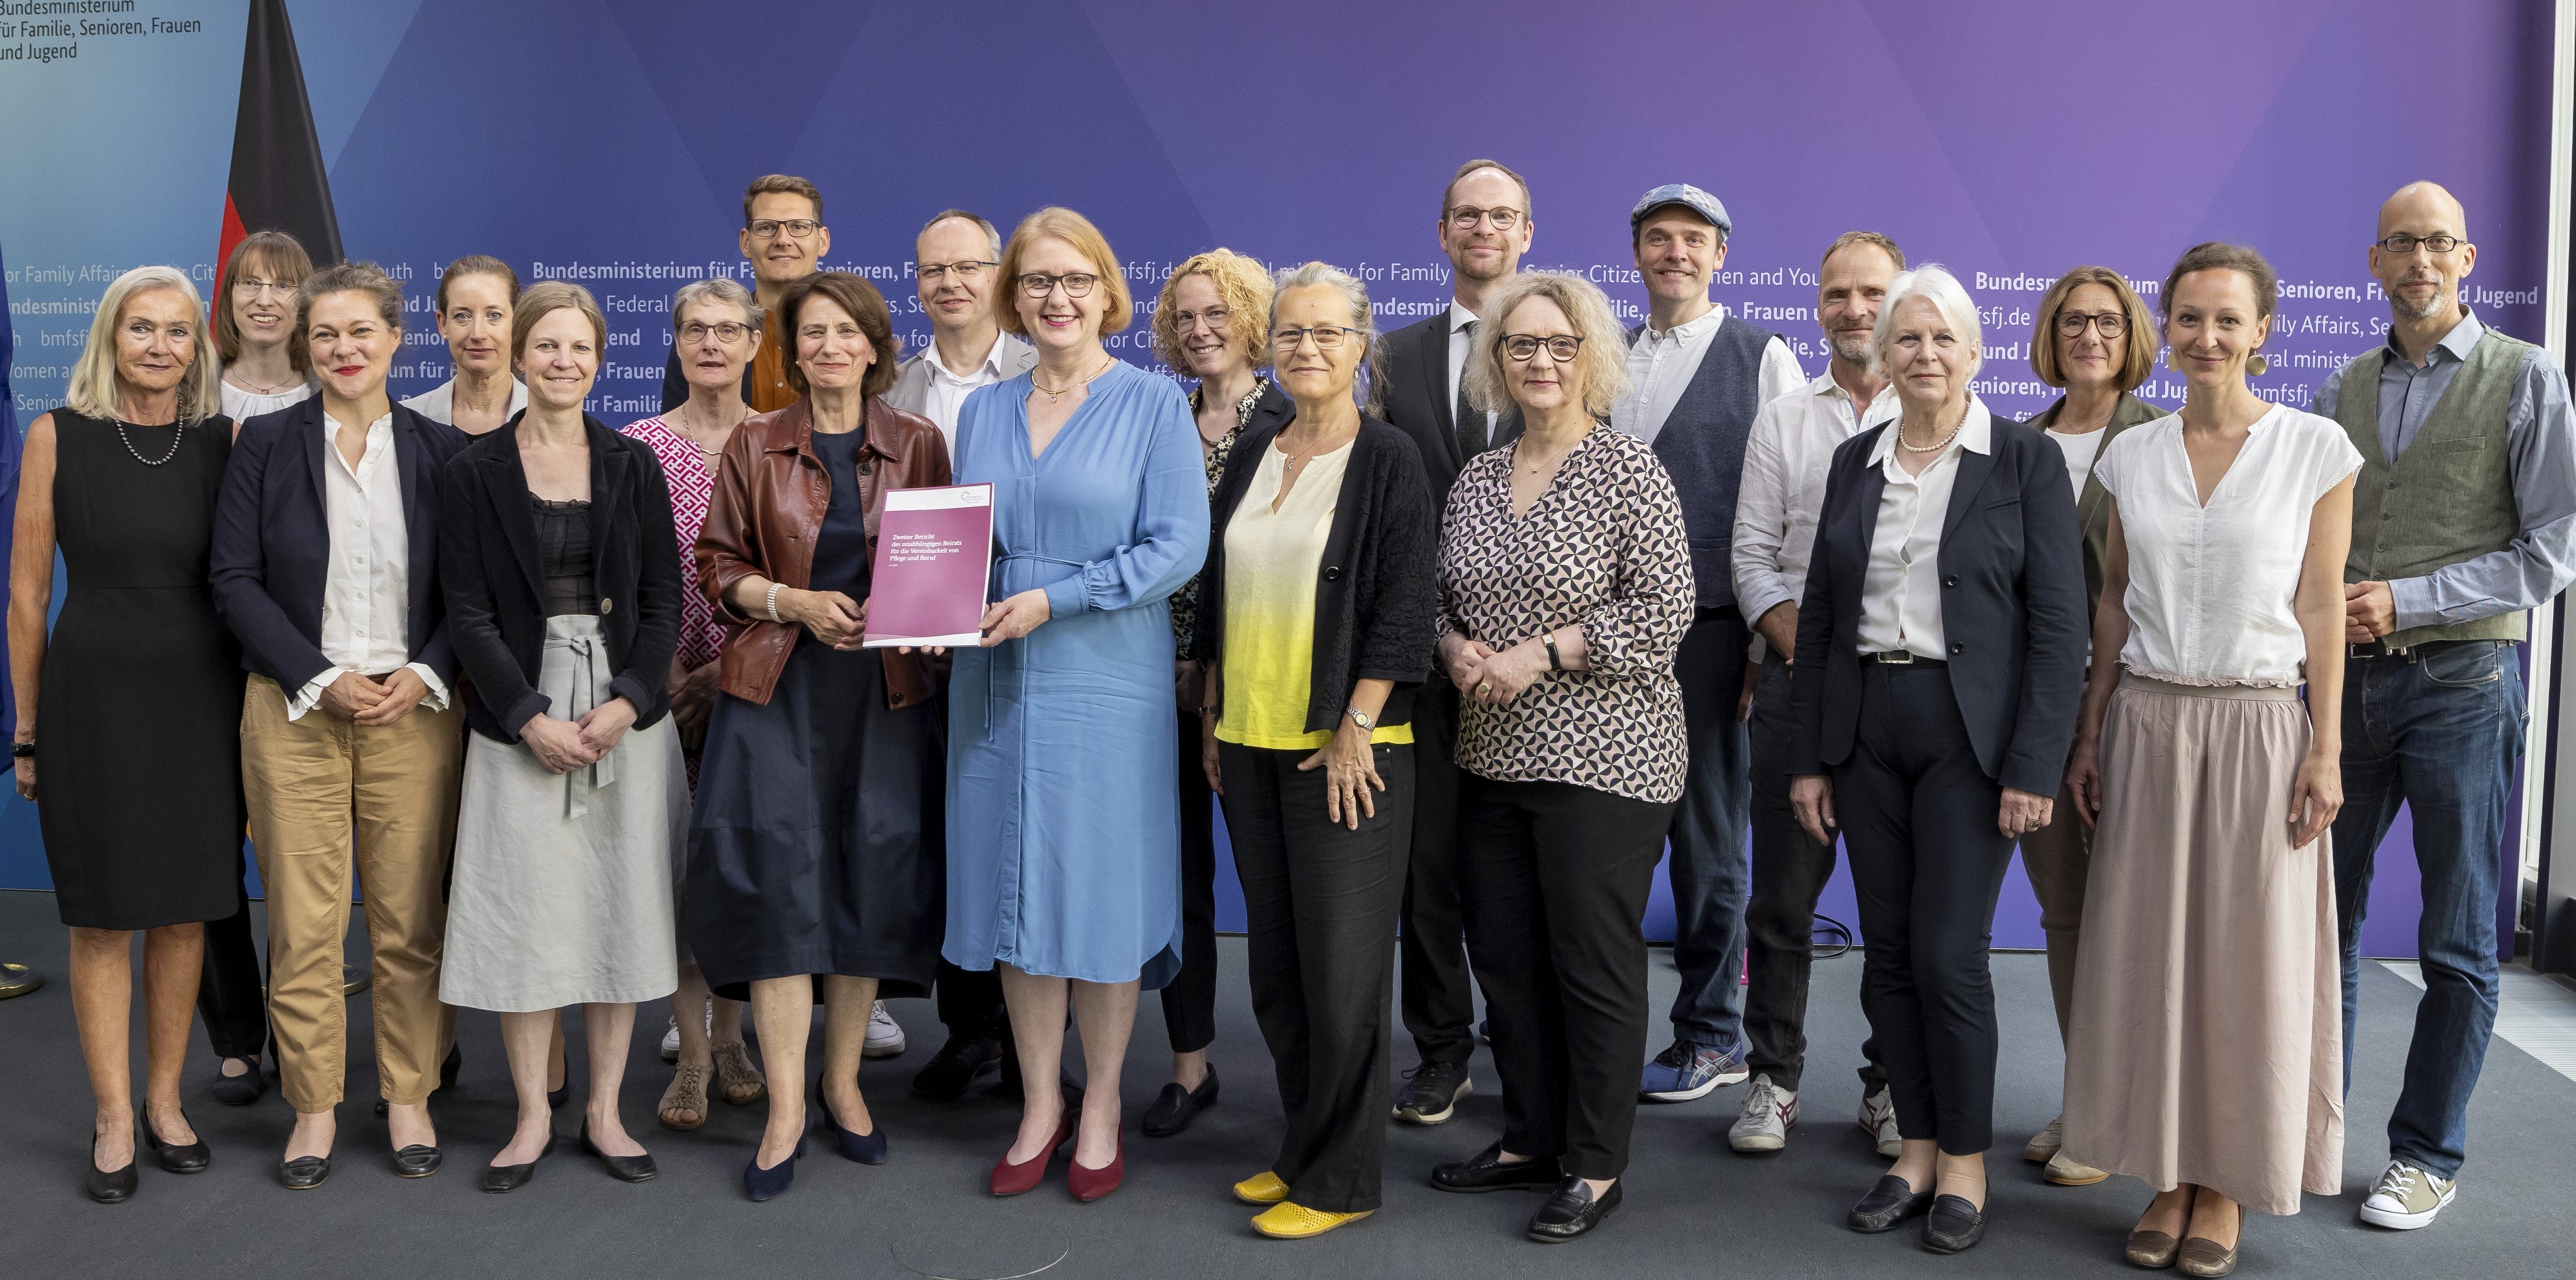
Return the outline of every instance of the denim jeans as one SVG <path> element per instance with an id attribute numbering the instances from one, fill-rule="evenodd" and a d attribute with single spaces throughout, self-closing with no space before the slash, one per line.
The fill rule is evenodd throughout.
<path id="1" fill-rule="evenodd" d="M 2527 717 L 2515 646 L 2504 641 L 2450 643 L 2406 656 L 2348 660 L 2343 705 L 2342 777 L 2347 799 L 2332 829 L 2343 975 L 2343 1008 L 2348 1092 L 2357 1007 L 2359 931 L 2365 916 L 2375 854 L 2402 801 L 2412 812 L 2414 850 L 2423 881 L 2418 943 L 2424 981 L 2401 1094 L 2388 1126 L 2390 1155 L 2445 1178 L 2455 1177 L 2464 1160 L 2467 1105 L 2480 1073 L 2497 1012 L 2499 984 L 2497 910 L 2507 801 Z"/>
<path id="2" fill-rule="evenodd" d="M 1676 914 L 1673 958 L 1681 983 L 1670 1015 L 1677 1038 L 1742 1054 L 1742 1002 L 1741 985 L 1749 875 L 1746 850 L 1752 798 L 1747 727 L 1736 715 L 1751 634 L 1732 608 L 1701 611 L 1676 653 L 1675 673 L 1682 690 L 1690 755 L 1685 791 L 1671 824 L 1669 876 Z"/>

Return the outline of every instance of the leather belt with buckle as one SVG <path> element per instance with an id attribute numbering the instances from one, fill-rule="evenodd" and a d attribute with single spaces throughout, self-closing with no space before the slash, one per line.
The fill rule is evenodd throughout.
<path id="1" fill-rule="evenodd" d="M 1909 651 L 1875 651 L 1865 652 L 1860 655 L 1862 662 L 1891 666 L 1928 667 L 1943 667 L 1947 665 L 1945 660 L 1921 657 Z"/>

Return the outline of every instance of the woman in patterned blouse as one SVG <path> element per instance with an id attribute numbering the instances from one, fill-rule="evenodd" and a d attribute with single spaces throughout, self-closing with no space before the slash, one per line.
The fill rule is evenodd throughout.
<path id="1" fill-rule="evenodd" d="M 685 556 L 694 547 L 709 510 L 717 461 L 735 429 L 751 412 L 741 393 L 746 371 L 763 341 L 764 313 L 746 287 L 720 276 L 684 286 L 673 296 L 670 313 L 679 366 L 691 386 L 688 400 L 664 414 L 636 421 L 621 430 L 652 449 L 668 481 L 678 542 Z M 687 1131 L 705 1123 L 711 1072 L 728 1103 L 746 1106 L 765 1094 L 765 1079 L 748 1055 L 742 1030 L 743 1002 L 712 996 L 682 934 L 679 985 L 672 999 L 673 1020 L 663 1048 L 678 1067 L 658 1106 L 662 1126 Z M 726 628 L 708 597 L 692 582 L 682 596 L 682 624 L 668 687 L 672 713 L 694 790 L 717 683 L 718 653 Z"/>
<path id="2" fill-rule="evenodd" d="M 1599 289 L 1574 275 L 1535 272 L 1518 275 L 1495 295 L 1466 372 L 1469 399 L 1478 408 L 1518 407 L 1523 434 L 1467 464 L 1450 496 L 1441 546 L 1438 663 L 1461 691 L 1459 866 L 1472 964 L 1486 999 L 1506 1110 L 1503 1137 L 1474 1157 L 1436 1167 L 1432 1185 L 1450 1191 L 1553 1187 L 1527 1228 L 1532 1239 L 1555 1242 L 1587 1232 L 1618 1206 L 1648 1029 L 1646 948 L 1639 927 L 1666 830 L 1683 788 L 1687 751 L 1674 657 L 1696 600 L 1681 509 L 1671 481 L 1644 441 L 1599 427 L 1627 383 L 1621 331 Z"/>
<path id="3" fill-rule="evenodd" d="M 1268 353 L 1266 325 L 1273 287 L 1258 262 L 1220 247 L 1186 259 L 1167 280 L 1154 309 L 1150 327 L 1156 353 L 1172 370 L 1199 381 L 1190 396 L 1211 499 L 1238 438 L 1284 424 L 1294 413 L 1288 398 L 1256 369 Z M 1177 1134 L 1218 1097 L 1218 1082 L 1206 1056 L 1215 1032 L 1216 956 L 1215 952 L 1213 799 L 1200 766 L 1203 687 L 1200 666 L 1191 658 L 1201 581 L 1195 577 L 1169 598 L 1176 648 L 1175 703 L 1182 841 L 1183 967 L 1160 994 L 1173 1061 L 1172 1078 L 1143 1116 L 1142 1131 L 1153 1138 Z"/>

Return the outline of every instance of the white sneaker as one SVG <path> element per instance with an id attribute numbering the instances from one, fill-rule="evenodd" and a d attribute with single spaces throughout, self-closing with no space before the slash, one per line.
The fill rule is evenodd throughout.
<path id="1" fill-rule="evenodd" d="M 872 1007 L 863 1048 L 863 1056 L 871 1059 L 897 1057 L 905 1052 L 907 1041 L 903 1028 L 888 1014 L 882 1001 L 878 1001 Z"/>
<path id="2" fill-rule="evenodd" d="M 1885 1086 L 1865 1096 L 1857 1120 L 1859 1127 L 1872 1136 L 1878 1152 L 1883 1158 L 1894 1159 L 1902 1155 L 1902 1142 L 1890 1091 Z"/>
<path id="3" fill-rule="evenodd" d="M 680 1044 L 675 1015 L 669 1021 L 669 1028 L 660 1045 L 660 1054 L 665 1063 L 674 1063 L 678 1061 Z"/>
<path id="4" fill-rule="evenodd" d="M 2359 1218 L 2364 1223 L 2397 1230 L 2411 1230 L 2430 1225 L 2439 1212 L 2455 1198 L 2457 1184 L 2401 1160 L 2392 1160 L 2359 1210 Z"/>
<path id="5" fill-rule="evenodd" d="M 1788 1129 L 1797 1122 L 1796 1092 L 1777 1088 L 1766 1073 L 1754 1077 L 1737 1119 L 1729 1129 L 1728 1140 L 1733 1150 L 1742 1153 L 1763 1153 L 1779 1151 L 1785 1147 Z"/>

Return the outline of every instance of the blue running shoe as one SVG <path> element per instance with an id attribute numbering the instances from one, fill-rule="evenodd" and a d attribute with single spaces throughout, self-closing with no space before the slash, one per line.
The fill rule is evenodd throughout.
<path id="1" fill-rule="evenodd" d="M 1702 1098 L 1716 1089 L 1744 1081 L 1749 1073 L 1744 1063 L 1733 1052 L 1678 1039 L 1641 1071 L 1640 1100 L 1656 1102 L 1680 1102 Z"/>

